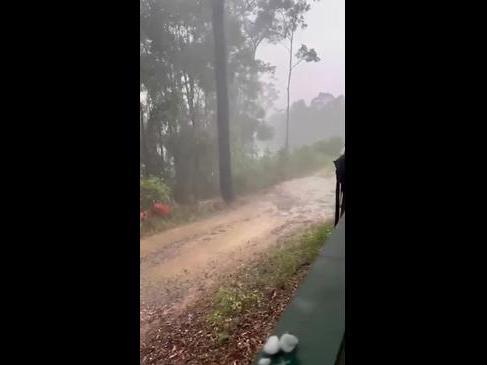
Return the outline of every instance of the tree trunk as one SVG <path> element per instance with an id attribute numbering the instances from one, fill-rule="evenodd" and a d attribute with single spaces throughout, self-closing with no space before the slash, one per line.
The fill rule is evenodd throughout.
<path id="1" fill-rule="evenodd" d="M 146 174 L 149 176 L 161 176 L 160 163 L 159 156 L 157 151 L 159 135 L 160 126 L 160 122 L 158 119 L 158 114 L 157 110 L 153 110 L 148 120 L 147 124 L 145 146 L 146 144 Z"/>
<path id="2" fill-rule="evenodd" d="M 140 142 L 141 146 L 140 155 L 140 160 L 146 167 L 147 165 L 147 148 L 145 139 L 144 120 L 144 116 L 142 103 L 140 103 Z"/>
<path id="3" fill-rule="evenodd" d="M 159 131 L 159 141 L 160 155 L 161 171 L 161 175 L 165 180 L 170 175 L 168 175 L 166 159 L 165 148 L 163 141 L 164 141 L 163 136 L 162 128 L 160 128 Z"/>
<path id="4" fill-rule="evenodd" d="M 285 148 L 285 152 L 287 156 L 289 149 L 289 130 L 290 108 L 290 87 L 292 71 L 293 45 L 293 36 L 294 34 L 292 32 L 290 40 L 289 59 L 288 81 L 287 82 L 287 102 L 286 123 Z"/>
<path id="5" fill-rule="evenodd" d="M 193 171 L 192 154 L 193 156 L 191 139 L 192 132 L 189 126 L 185 126 L 178 135 L 175 145 L 174 164 L 176 181 L 174 195 L 177 202 L 181 204 L 194 204 L 193 188 Z"/>
<path id="6" fill-rule="evenodd" d="M 232 201 L 234 197 L 231 174 L 231 166 L 229 132 L 229 111 L 227 87 L 225 37 L 224 34 L 224 0 L 213 0 L 213 28 L 215 44 L 215 71 L 217 98 L 217 116 L 218 136 L 220 189 L 222 197 L 227 203 Z"/>
<path id="7" fill-rule="evenodd" d="M 192 182 L 192 197 L 194 201 L 198 202 L 198 172 L 199 168 L 198 149 L 198 126 L 197 115 L 195 103 L 195 83 L 192 77 L 188 74 L 184 74 L 185 86 L 189 111 L 191 120 L 192 127 L 190 149 L 191 153 L 190 157 L 191 163 L 190 179 Z"/>

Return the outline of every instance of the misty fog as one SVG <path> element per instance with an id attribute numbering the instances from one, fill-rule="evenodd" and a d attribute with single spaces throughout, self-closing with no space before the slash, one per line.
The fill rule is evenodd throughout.
<path id="1" fill-rule="evenodd" d="M 343 151 L 345 141 L 344 0 L 140 0 L 140 265 L 141 364 L 251 364 L 292 294 L 298 278 L 302 278 L 332 230 L 337 185 L 333 162 Z"/>

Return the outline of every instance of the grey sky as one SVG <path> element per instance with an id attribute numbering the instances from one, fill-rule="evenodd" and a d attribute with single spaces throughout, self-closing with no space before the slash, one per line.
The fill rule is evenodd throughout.
<path id="1" fill-rule="evenodd" d="M 290 98 L 292 102 L 303 98 L 307 103 L 321 92 L 329 92 L 335 95 L 345 94 L 345 0 L 322 0 L 318 2 L 311 2 L 311 9 L 306 15 L 306 21 L 309 27 L 304 30 L 300 30 L 296 37 L 296 51 L 302 43 L 316 50 L 322 61 L 316 63 L 302 63 L 293 70 Z M 257 50 L 257 57 L 276 66 L 276 70 L 274 83 L 279 93 L 279 98 L 275 104 L 275 108 L 284 108 L 286 104 L 287 69 L 289 60 L 287 50 L 281 45 L 264 44 Z"/>

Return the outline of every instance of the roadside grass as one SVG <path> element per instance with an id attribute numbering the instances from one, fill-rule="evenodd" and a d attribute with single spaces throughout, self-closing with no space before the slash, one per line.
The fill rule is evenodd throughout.
<path id="1" fill-rule="evenodd" d="M 292 279 L 301 271 L 313 262 L 332 230 L 334 226 L 329 222 L 310 227 L 305 231 L 288 238 L 279 245 L 262 255 L 258 262 L 244 268 L 230 279 L 226 284 L 218 289 L 214 298 L 210 312 L 207 318 L 209 324 L 215 332 L 220 344 L 227 342 L 233 331 L 238 325 L 244 313 L 255 310 L 268 304 L 268 299 L 275 290 L 285 290 L 293 283 Z"/>

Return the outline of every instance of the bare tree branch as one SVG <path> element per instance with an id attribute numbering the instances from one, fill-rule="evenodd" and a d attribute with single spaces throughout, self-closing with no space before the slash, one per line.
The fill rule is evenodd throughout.
<path id="1" fill-rule="evenodd" d="M 289 52 L 290 50 L 287 46 L 282 43 L 278 43 L 281 45 Z"/>
<path id="2" fill-rule="evenodd" d="M 303 59 L 301 59 L 291 67 L 293 69 L 303 61 Z"/>

